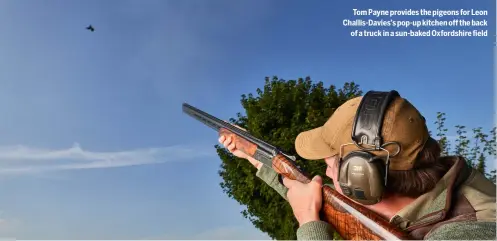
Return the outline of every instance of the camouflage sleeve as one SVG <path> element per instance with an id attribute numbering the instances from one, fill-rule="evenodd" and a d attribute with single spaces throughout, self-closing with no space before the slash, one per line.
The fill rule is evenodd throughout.
<path id="1" fill-rule="evenodd" d="M 321 221 L 313 221 L 315 222 L 310 222 L 303 225 L 297 230 L 297 240 L 333 240 L 333 231 L 331 227 L 328 223 Z M 266 165 L 262 165 L 262 167 L 257 171 L 256 176 L 261 179 L 280 194 L 285 200 L 288 200 L 286 195 L 288 190 L 284 185 L 279 182 L 278 175 L 280 175 L 271 168 Z"/>
<path id="2" fill-rule="evenodd" d="M 435 229 L 430 232 L 425 236 L 424 240 L 489 240 L 495 240 L 496 236 L 496 222 L 487 222 L 469 221 L 464 222 L 454 222 L 445 224 Z"/>
<path id="3" fill-rule="evenodd" d="M 333 240 L 334 238 L 334 232 L 330 225 L 327 223 L 323 221 L 313 221 L 304 224 L 300 227 L 298 228 L 297 233 L 297 240 Z"/>
<path id="4" fill-rule="evenodd" d="M 284 185 L 279 182 L 278 177 L 279 174 L 271 168 L 266 165 L 263 164 L 259 170 L 257 171 L 256 176 L 263 180 L 265 182 L 276 191 L 286 200 L 287 200 L 287 195 L 286 195 L 288 190 Z"/>

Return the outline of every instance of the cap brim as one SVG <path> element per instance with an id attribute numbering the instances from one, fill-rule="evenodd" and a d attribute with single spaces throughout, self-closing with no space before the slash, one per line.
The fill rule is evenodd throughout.
<path id="1" fill-rule="evenodd" d="M 322 135 L 323 127 L 319 127 L 314 129 L 300 133 L 297 137 L 295 141 L 295 148 L 298 155 L 305 159 L 312 160 L 319 160 L 336 155 L 338 153 L 334 149 L 329 146 L 324 140 Z"/>

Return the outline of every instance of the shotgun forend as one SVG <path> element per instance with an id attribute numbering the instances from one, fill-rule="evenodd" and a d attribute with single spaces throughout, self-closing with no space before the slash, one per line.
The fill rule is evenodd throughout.
<path id="1" fill-rule="evenodd" d="M 232 133 L 256 145 L 257 149 L 254 155 L 254 158 L 272 167 L 272 162 L 273 158 L 279 154 L 283 155 L 290 159 L 294 161 L 296 160 L 295 156 L 291 156 L 286 154 L 281 151 L 276 147 L 260 139 L 253 136 L 248 132 L 236 127 L 229 123 L 211 115 L 190 105 L 184 102 L 182 108 L 183 112 L 187 114 L 215 130 L 215 131 L 220 132 L 224 129 L 224 130 Z"/>

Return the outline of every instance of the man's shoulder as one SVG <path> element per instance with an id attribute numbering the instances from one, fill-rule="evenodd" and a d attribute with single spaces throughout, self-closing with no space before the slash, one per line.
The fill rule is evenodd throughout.
<path id="1" fill-rule="evenodd" d="M 391 220 L 392 223 L 408 231 L 417 239 L 442 239 L 446 240 L 455 239 L 495 239 L 496 211 L 496 186 L 482 174 L 469 166 L 463 158 L 453 158 L 453 166 L 442 178 L 432 190 L 419 197 L 410 204 L 397 213 Z M 446 161 L 451 159 L 446 156 Z"/>
<path id="2" fill-rule="evenodd" d="M 496 222 L 468 221 L 464 221 L 462 222 L 452 222 L 441 225 L 434 229 L 433 229 L 425 236 L 425 240 L 458 240 L 462 239 L 469 240 L 495 240 L 496 234 Z"/>
<path id="3" fill-rule="evenodd" d="M 495 204 L 496 200 L 495 184 L 489 180 L 482 174 L 473 168 L 470 168 L 470 173 L 456 190 L 453 190 L 457 195 L 447 200 L 446 204 L 450 203 L 452 207 L 446 211 L 449 218 L 434 225 L 430 231 L 425 235 L 425 239 L 430 240 L 457 240 L 461 239 L 472 240 L 495 240 L 496 234 L 496 208 Z"/>
<path id="4" fill-rule="evenodd" d="M 486 178 L 483 174 L 476 170 L 473 170 L 472 174 L 461 187 L 458 191 L 460 194 L 459 198 L 465 199 L 467 204 L 465 206 L 472 209 L 469 211 L 474 213 L 474 218 L 478 221 L 491 221 L 495 222 L 496 218 L 496 185 L 491 181 Z M 456 202 L 456 204 L 463 203 L 461 202 Z"/>

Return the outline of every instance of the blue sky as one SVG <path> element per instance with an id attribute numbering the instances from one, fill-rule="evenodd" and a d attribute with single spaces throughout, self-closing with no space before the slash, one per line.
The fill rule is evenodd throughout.
<path id="1" fill-rule="evenodd" d="M 224 0 L 148 1 L 4 1 L 0 2 L 0 144 L 0 237 L 48 239 L 267 239 L 240 215 L 242 207 L 222 193 L 217 172 L 220 163 L 215 153 L 216 133 L 181 113 L 181 102 L 187 102 L 227 120 L 241 110 L 240 96 L 262 86 L 265 76 L 277 75 L 286 79 L 310 76 L 314 79 L 341 86 L 347 81 L 355 81 L 365 90 L 397 90 L 419 108 L 432 127 L 437 110 L 446 112 L 449 127 L 459 124 L 488 129 L 494 124 L 493 46 L 495 7 L 492 1 L 418 1 L 414 3 L 355 1 L 230 1 Z M 352 8 L 402 9 L 407 8 L 447 9 L 476 8 L 489 10 L 489 38 L 354 38 L 349 35 L 351 29 L 342 26 L 343 18 L 352 18 Z M 84 29 L 90 23 L 97 29 L 93 33 Z"/>

